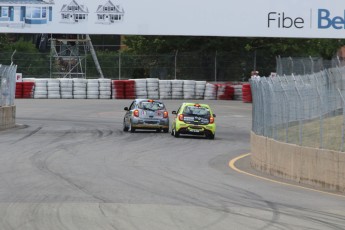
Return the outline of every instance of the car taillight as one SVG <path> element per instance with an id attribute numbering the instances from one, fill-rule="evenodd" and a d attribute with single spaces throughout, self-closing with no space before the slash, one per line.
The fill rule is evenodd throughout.
<path id="1" fill-rule="evenodd" d="M 184 121 L 184 115 L 182 114 L 181 113 L 178 117 L 178 118 L 180 121 Z"/>
<path id="2" fill-rule="evenodd" d="M 133 114 L 135 117 L 139 117 L 139 111 L 137 110 L 135 110 L 134 109 Z"/>
<path id="3" fill-rule="evenodd" d="M 168 118 L 168 113 L 169 112 L 165 111 L 163 113 L 163 118 Z"/>
<path id="4" fill-rule="evenodd" d="M 209 123 L 212 124 L 214 123 L 214 117 L 211 116 L 209 120 Z"/>

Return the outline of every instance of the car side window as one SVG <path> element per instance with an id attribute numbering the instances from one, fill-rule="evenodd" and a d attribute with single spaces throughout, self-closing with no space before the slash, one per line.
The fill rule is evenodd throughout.
<path id="1" fill-rule="evenodd" d="M 131 110 L 135 108 L 135 102 L 134 100 L 130 106 L 129 110 Z"/>
<path id="2" fill-rule="evenodd" d="M 181 109 L 181 105 L 177 111 L 177 113 L 178 115 Z"/>

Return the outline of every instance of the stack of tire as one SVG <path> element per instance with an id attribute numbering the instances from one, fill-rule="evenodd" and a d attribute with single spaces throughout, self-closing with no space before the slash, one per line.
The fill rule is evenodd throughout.
<path id="1" fill-rule="evenodd" d="M 115 99 L 125 99 L 125 81 L 123 80 L 113 80 L 112 83 L 112 98 Z"/>
<path id="2" fill-rule="evenodd" d="M 147 94 L 149 99 L 159 99 L 159 79 L 155 78 L 148 78 L 146 79 L 147 85 Z"/>
<path id="3" fill-rule="evenodd" d="M 36 99 L 46 99 L 48 96 L 48 91 L 47 86 L 48 80 L 46 79 L 35 79 L 34 97 Z"/>
<path id="4" fill-rule="evenodd" d="M 145 79 L 134 79 L 135 83 L 135 88 L 136 98 L 144 98 L 142 99 L 148 98 L 147 85 L 147 80 Z"/>
<path id="5" fill-rule="evenodd" d="M 159 80 L 159 91 L 160 99 L 171 99 L 172 97 L 172 85 L 170 80 Z"/>
<path id="6" fill-rule="evenodd" d="M 242 101 L 245 103 L 250 103 L 252 102 L 252 98 L 251 87 L 249 83 L 245 84 L 243 84 L 242 87 Z"/>
<path id="7" fill-rule="evenodd" d="M 242 93 L 242 84 L 235 84 L 233 85 L 234 91 L 234 100 L 238 100 L 242 101 L 243 96 Z"/>
<path id="8" fill-rule="evenodd" d="M 206 83 L 204 97 L 205 100 L 216 100 L 217 98 L 217 85 L 215 84 L 210 83 Z"/>
<path id="9" fill-rule="evenodd" d="M 183 98 L 188 100 L 189 99 L 195 99 L 195 90 L 196 84 L 194 80 L 184 80 L 183 83 Z"/>
<path id="10" fill-rule="evenodd" d="M 73 81 L 73 98 L 76 99 L 86 99 L 87 97 L 87 80 L 85 79 L 78 78 L 74 78 Z"/>
<path id="11" fill-rule="evenodd" d="M 206 86 L 206 81 L 195 81 L 196 85 L 195 86 L 195 99 L 204 99 L 204 95 Z"/>
<path id="12" fill-rule="evenodd" d="M 23 98 L 23 82 L 16 82 L 15 98 Z"/>
<path id="13" fill-rule="evenodd" d="M 172 99 L 183 99 L 183 80 L 171 80 L 172 92 Z"/>
<path id="14" fill-rule="evenodd" d="M 98 99 L 100 94 L 99 89 L 99 83 L 98 79 L 87 79 L 87 99 Z"/>
<path id="15" fill-rule="evenodd" d="M 61 78 L 60 81 L 60 86 L 61 98 L 64 99 L 73 99 L 73 80 L 68 78 Z"/>
<path id="16" fill-rule="evenodd" d="M 23 84 L 23 98 L 31 98 L 33 97 L 34 89 L 34 83 L 35 85 L 34 81 L 24 81 L 22 82 Z"/>
<path id="17" fill-rule="evenodd" d="M 60 80 L 58 79 L 48 79 L 47 85 L 48 95 L 48 99 L 59 99 L 61 98 L 60 89 Z"/>
<path id="18" fill-rule="evenodd" d="M 134 99 L 136 98 L 136 94 L 135 81 L 133 80 L 127 80 L 125 81 L 124 90 L 124 94 L 126 99 Z"/>
<path id="19" fill-rule="evenodd" d="M 217 84 L 218 89 L 217 92 L 217 99 L 220 100 L 233 100 L 234 96 L 234 87 L 233 89 L 232 85 L 226 84 Z"/>
<path id="20" fill-rule="evenodd" d="M 99 98 L 102 99 L 111 99 L 112 85 L 111 79 L 98 79 L 99 85 Z"/>

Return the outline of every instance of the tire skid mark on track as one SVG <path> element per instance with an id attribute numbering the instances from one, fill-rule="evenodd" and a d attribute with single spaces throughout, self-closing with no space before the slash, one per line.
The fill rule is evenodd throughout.
<path id="1" fill-rule="evenodd" d="M 32 136 L 40 131 L 43 127 L 38 127 L 38 128 L 34 130 L 28 134 L 21 138 L 11 143 L 14 144 L 15 144 L 23 140 Z"/>
<path id="2" fill-rule="evenodd" d="M 168 182 L 169 180 L 180 185 L 186 186 L 200 192 L 201 191 L 207 193 L 211 197 L 218 197 L 222 198 L 222 202 L 219 203 L 220 207 L 212 205 L 214 202 L 210 203 L 201 199 L 197 198 L 194 194 L 184 194 L 183 196 L 179 196 L 178 193 L 173 195 L 163 194 L 155 191 L 155 195 L 168 197 L 175 200 L 178 200 L 186 204 L 189 204 L 194 206 L 201 207 L 222 213 L 220 217 L 216 220 L 204 226 L 207 230 L 207 226 L 211 226 L 216 223 L 221 221 L 226 218 L 227 218 L 228 214 L 232 214 L 240 216 L 246 216 L 246 214 L 240 213 L 232 210 L 225 206 L 224 202 L 230 203 L 236 206 L 243 206 L 243 204 L 238 203 L 233 200 L 229 197 L 225 196 L 210 189 L 204 189 L 202 185 L 198 186 L 184 181 L 183 180 L 179 180 L 170 176 L 161 175 L 159 176 L 166 178 Z M 262 219 L 262 221 L 269 223 L 265 226 L 270 226 L 276 223 L 277 218 L 275 217 L 279 216 L 277 209 L 272 209 L 272 206 L 268 205 L 261 197 L 257 197 L 254 201 L 259 201 L 261 204 L 260 209 L 264 209 L 268 211 L 272 211 L 272 220 Z M 132 186 L 138 189 L 151 192 L 149 186 L 145 186 L 144 184 L 136 184 L 117 178 L 116 180 L 128 185 L 128 186 Z M 145 168 L 141 168 L 141 171 L 145 171 L 145 174 L 156 174 L 150 170 Z M 254 194 L 254 196 L 258 196 L 257 195 L 248 191 L 243 190 L 238 193 L 243 194 Z M 253 205 L 248 204 L 247 208 L 251 208 Z M 233 190 L 238 190 L 238 188 L 233 187 Z M 265 203 L 267 208 L 262 207 Z M 257 219 L 257 217 L 253 216 L 252 219 Z M 185 179 L 185 177 L 181 177 L 181 178 Z"/>
<path id="3" fill-rule="evenodd" d="M 48 155 L 40 151 L 32 155 L 30 158 L 33 165 L 42 172 L 54 177 L 55 178 L 65 182 L 70 186 L 87 195 L 88 195 L 96 200 L 97 200 L 104 203 L 111 202 L 105 198 L 103 198 L 94 194 L 93 194 L 82 186 L 72 180 L 72 179 L 65 176 L 61 173 L 57 172 L 55 172 L 49 168 L 47 163 L 48 159 L 55 153 L 51 153 Z"/>

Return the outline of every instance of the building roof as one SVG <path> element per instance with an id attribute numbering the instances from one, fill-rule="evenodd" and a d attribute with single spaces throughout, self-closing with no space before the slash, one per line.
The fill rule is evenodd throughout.
<path id="1" fill-rule="evenodd" d="M 64 4 L 62 7 L 61 12 L 71 12 L 68 10 L 68 6 L 79 6 L 79 9 L 81 9 L 77 12 L 89 13 L 87 6 L 80 4 L 79 4 L 74 0 L 73 0 L 68 4 Z"/>
<path id="2" fill-rule="evenodd" d="M 99 5 L 96 12 L 99 13 L 124 13 L 124 9 L 119 5 L 115 5 L 109 0 L 108 0 L 106 4 L 102 5 Z M 107 11 L 103 10 L 103 7 L 114 7 L 114 11 Z"/>

